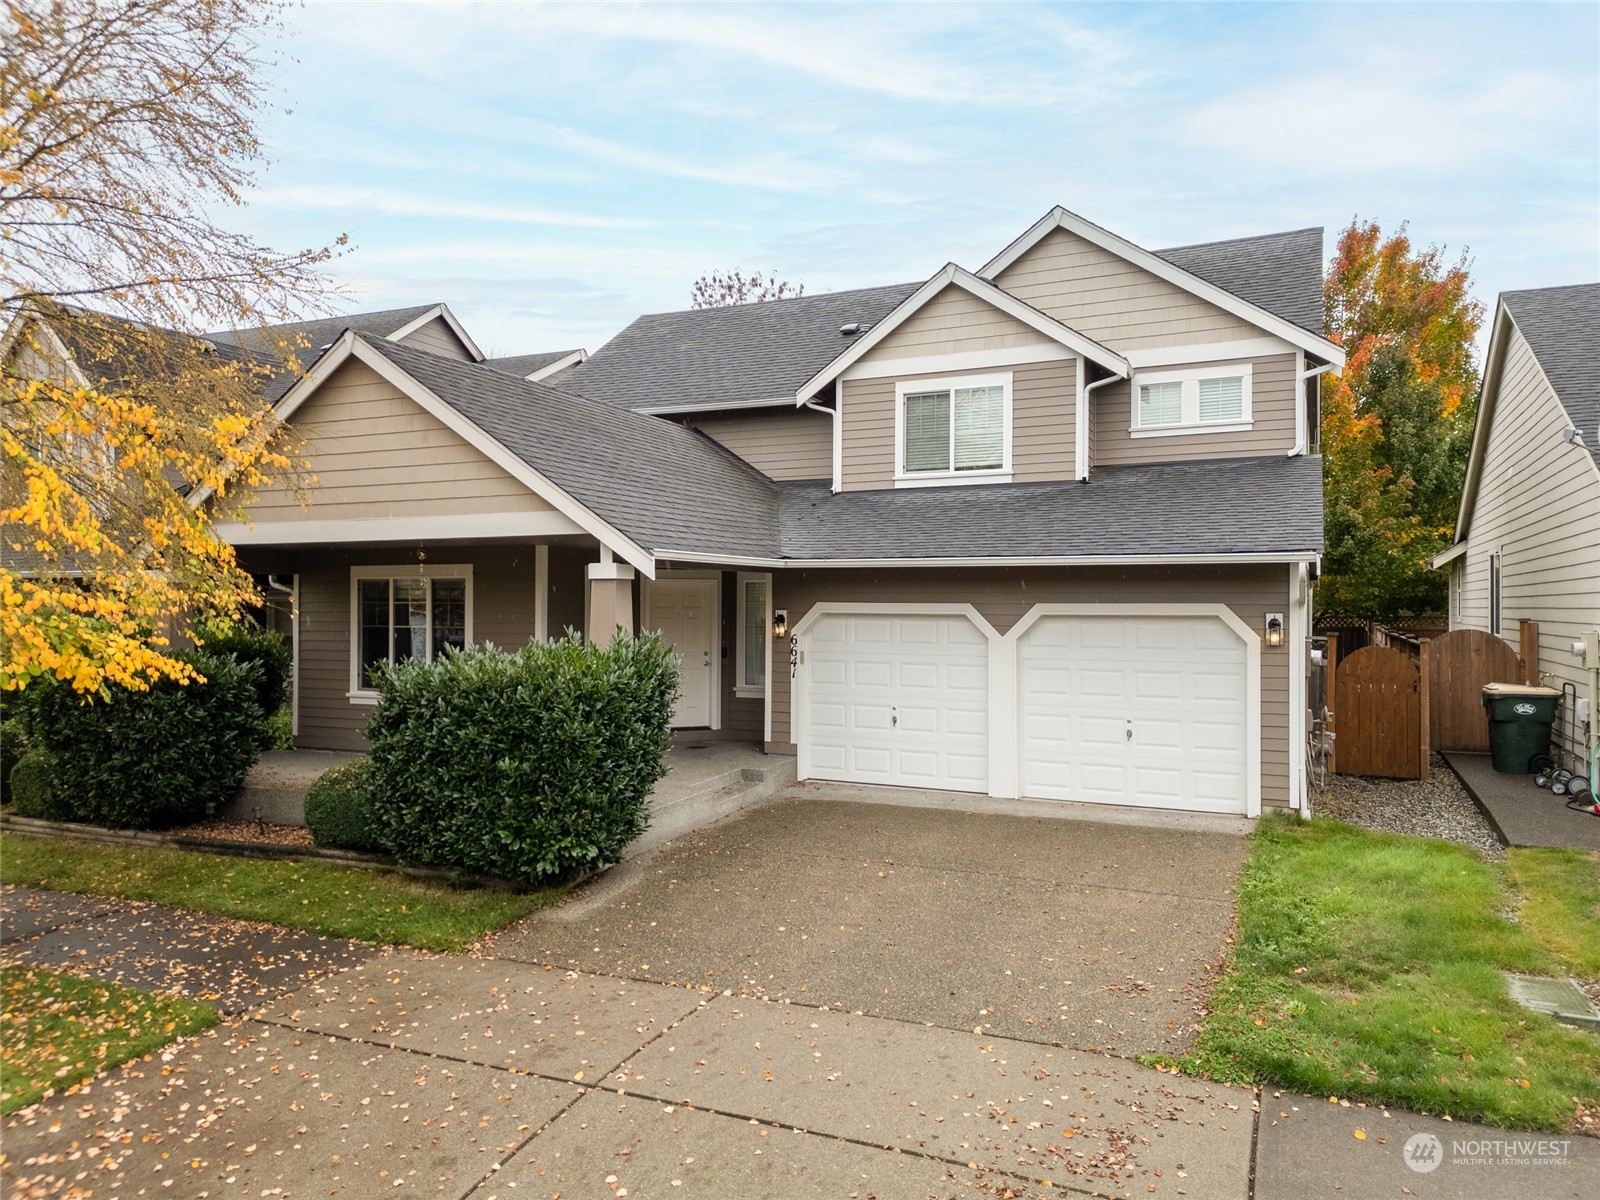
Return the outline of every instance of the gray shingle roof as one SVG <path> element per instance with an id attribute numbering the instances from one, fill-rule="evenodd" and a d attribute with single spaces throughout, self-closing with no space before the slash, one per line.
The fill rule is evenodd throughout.
<path id="1" fill-rule="evenodd" d="M 484 365 L 519 377 L 524 378 L 567 357 L 582 352 L 577 348 L 572 349 L 524 354 L 485 359 Z"/>
<path id="2" fill-rule="evenodd" d="M 1576 427 L 1580 429 L 1591 452 L 1600 462 L 1600 283 L 1506 292 L 1500 296 Z"/>
<path id="3" fill-rule="evenodd" d="M 674 422 L 635 413 L 479 365 L 449 359 L 397 343 L 369 338 L 366 344 L 427 387 L 522 460 L 647 550 L 668 549 L 694 553 L 769 556 L 776 552 L 777 490 L 772 481 L 709 439 Z"/>
<path id="4" fill-rule="evenodd" d="M 846 323 L 876 324 L 922 284 L 917 282 L 718 308 L 651 314 L 636 319 L 563 380 L 562 388 L 623 407 L 642 409 L 700 408 L 792 399 L 798 388 L 851 344 L 838 330 Z"/>
<path id="5" fill-rule="evenodd" d="M 276 324 L 263 327 L 216 331 L 205 336 L 219 347 L 235 346 L 267 363 L 280 364 L 285 349 L 293 354 L 304 371 L 320 356 L 322 351 L 348 329 L 377 338 L 385 338 L 438 306 L 431 304 Z M 301 372 L 286 369 L 274 376 L 263 387 L 264 398 L 275 404 L 299 378 Z"/>
<path id="6" fill-rule="evenodd" d="M 1154 254 L 1202 279 L 1318 335 L 1324 335 L 1323 285 L 1323 228 L 1318 227 L 1158 250 Z"/>
<path id="7" fill-rule="evenodd" d="M 1086 483 L 1071 481 L 1033 484 L 861 491 L 831 495 L 826 481 L 781 484 L 781 537 L 785 557 L 807 559 L 1172 555 L 1321 552 L 1323 542 L 1321 459 L 1317 457 L 1261 457 L 1099 468 Z"/>

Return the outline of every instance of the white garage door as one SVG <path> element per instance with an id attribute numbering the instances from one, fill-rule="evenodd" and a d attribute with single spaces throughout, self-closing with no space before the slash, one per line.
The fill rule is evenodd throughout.
<path id="1" fill-rule="evenodd" d="M 1060 616 L 1041 618 L 1021 639 L 1019 664 L 1021 740 L 1020 783 L 1023 796 L 1232 813 L 1246 812 L 1248 777 L 1247 657 L 1243 642 L 1218 619 L 1206 617 L 1100 617 Z"/>
<path id="2" fill-rule="evenodd" d="M 830 614 L 819 619 L 806 638 L 806 681 L 803 765 L 811 778 L 981 792 L 988 791 L 988 642 L 986 636 L 964 617 Z"/>

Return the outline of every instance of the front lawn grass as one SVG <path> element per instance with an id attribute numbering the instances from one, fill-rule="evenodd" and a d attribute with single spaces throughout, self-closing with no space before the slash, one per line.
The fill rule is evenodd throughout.
<path id="1" fill-rule="evenodd" d="M 1330 820 L 1263 819 L 1240 879 L 1238 929 L 1230 967 L 1216 985 L 1194 1049 L 1175 1064 L 1188 1072 L 1235 1083 L 1270 1083 L 1310 1093 L 1391 1105 L 1516 1128 L 1569 1130 L 1579 1111 L 1600 1104 L 1600 1039 L 1523 1009 L 1509 999 L 1501 971 L 1568 975 L 1594 959 L 1600 917 L 1582 901 L 1552 900 L 1546 885 L 1561 891 L 1582 873 L 1578 863 L 1519 856 L 1521 878 L 1537 881 L 1539 921 L 1523 925 L 1505 918 L 1515 903 L 1502 868 L 1448 842 L 1369 832 Z M 1549 945 L 1535 932 L 1553 930 Z"/>
<path id="2" fill-rule="evenodd" d="M 489 932 L 556 901 L 563 889 L 555 888 L 525 893 L 449 887 L 392 873 L 310 861 L 248 859 L 156 847 L 126 847 L 7 834 L 0 855 L 0 879 L 9 884 L 153 902 L 215 915 L 270 923 L 377 944 L 403 944 L 424 949 L 459 951 Z"/>
<path id="3" fill-rule="evenodd" d="M 217 1011 L 207 1004 L 24 966 L 0 966 L 0 1115 L 7 1115 L 53 1092 L 60 1092 L 94 1075 L 151 1052 L 176 1039 L 204 1030 L 218 1021 Z"/>
<path id="4" fill-rule="evenodd" d="M 1600 853 L 1569 849 L 1510 849 L 1507 853 L 1507 869 L 1510 882 L 1519 899 L 1518 917 L 1540 942 L 1568 964 L 1571 973 L 1588 978 L 1600 977 Z"/>

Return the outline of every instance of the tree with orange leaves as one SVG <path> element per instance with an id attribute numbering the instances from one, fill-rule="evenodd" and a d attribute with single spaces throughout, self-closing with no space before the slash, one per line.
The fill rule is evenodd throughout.
<path id="1" fill-rule="evenodd" d="M 1470 296 L 1470 261 L 1466 254 L 1447 264 L 1441 247 L 1415 248 L 1403 227 L 1386 239 L 1377 223 L 1354 221 L 1341 235 L 1324 281 L 1325 328 L 1346 349 L 1347 364 L 1339 378 L 1324 378 L 1321 392 L 1326 548 L 1317 605 L 1321 611 L 1358 620 L 1393 620 L 1444 612 L 1446 581 L 1427 561 L 1450 544 L 1472 433 L 1478 381 L 1472 346 L 1483 319 L 1483 306 Z"/>
<path id="2" fill-rule="evenodd" d="M 294 346 L 270 357 L 250 357 L 207 342 L 201 329 L 270 324 L 315 308 L 329 249 L 279 253 L 214 223 L 212 208 L 241 203 L 261 154 L 253 120 L 263 101 L 261 34 L 277 6 L 250 0 L 0 0 L 0 481 L 0 689 L 19 689 L 40 678 L 58 678 L 87 696 L 193 677 L 193 668 L 170 653 L 170 637 L 234 615 L 257 599 L 251 580 L 211 527 L 238 493 L 292 467 L 278 423 L 261 395 L 264 378 L 293 365 Z"/>

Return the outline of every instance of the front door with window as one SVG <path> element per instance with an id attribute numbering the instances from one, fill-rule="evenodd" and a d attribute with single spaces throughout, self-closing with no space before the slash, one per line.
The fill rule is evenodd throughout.
<path id="1" fill-rule="evenodd" d="M 673 717 L 673 726 L 677 728 L 703 728 L 712 726 L 717 669 L 719 662 L 716 615 L 719 582 L 714 579 L 677 579 L 663 578 L 650 583 L 649 623 L 678 652 L 682 665 L 681 691 Z"/>

